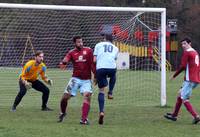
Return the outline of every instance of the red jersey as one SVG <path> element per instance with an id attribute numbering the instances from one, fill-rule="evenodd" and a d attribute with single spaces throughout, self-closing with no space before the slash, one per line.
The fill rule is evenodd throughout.
<path id="1" fill-rule="evenodd" d="M 185 51 L 184 51 L 181 61 L 181 65 L 180 67 L 176 72 L 173 77 L 175 77 L 184 70 L 185 70 L 185 73 L 184 80 L 189 81 L 200 83 L 200 78 L 199 71 L 200 73 L 199 60 L 199 55 L 196 50 L 192 49 L 194 48 L 190 48 Z"/>
<path id="2" fill-rule="evenodd" d="M 76 48 L 68 52 L 69 53 L 65 56 L 65 60 L 70 61 L 72 61 L 73 67 L 73 72 L 72 77 L 77 77 L 84 80 L 91 79 L 91 70 L 95 75 L 95 64 L 93 62 L 93 53 L 92 49 L 87 47 L 84 47 L 80 50 L 76 49 Z"/>

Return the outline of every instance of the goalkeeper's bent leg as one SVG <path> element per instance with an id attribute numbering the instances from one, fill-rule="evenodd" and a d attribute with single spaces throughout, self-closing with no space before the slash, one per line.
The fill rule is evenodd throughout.
<path id="1" fill-rule="evenodd" d="M 20 79 L 19 84 L 20 89 L 16 97 L 12 107 L 14 108 L 12 109 L 16 109 L 16 108 L 21 101 L 23 97 L 26 93 L 27 90 L 25 86 L 22 82 Z"/>
<path id="2" fill-rule="evenodd" d="M 42 108 L 46 108 L 47 107 L 47 103 L 49 98 L 49 89 L 48 88 L 43 91 L 42 100 Z"/>
<path id="3" fill-rule="evenodd" d="M 35 80 L 37 81 L 32 82 L 32 87 L 36 90 L 42 92 L 42 108 L 47 108 L 47 103 L 49 98 L 49 94 L 50 92 L 48 87 L 40 81 L 39 80 Z"/>

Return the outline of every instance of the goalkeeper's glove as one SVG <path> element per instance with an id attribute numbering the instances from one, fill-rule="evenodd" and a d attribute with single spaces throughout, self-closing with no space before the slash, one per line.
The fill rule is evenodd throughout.
<path id="1" fill-rule="evenodd" d="M 48 79 L 47 82 L 48 85 L 52 86 L 53 85 L 53 81 L 50 79 Z"/>
<path id="2" fill-rule="evenodd" d="M 23 82 L 27 90 L 32 88 L 32 83 L 25 80 Z"/>

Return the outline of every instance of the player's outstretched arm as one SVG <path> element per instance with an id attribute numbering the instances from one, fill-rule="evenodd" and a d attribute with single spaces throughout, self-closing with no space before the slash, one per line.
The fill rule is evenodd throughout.
<path id="1" fill-rule="evenodd" d="M 67 63 L 72 59 L 72 56 L 70 51 L 68 54 L 67 53 L 63 60 L 59 63 L 59 68 L 63 70 L 66 70 Z"/>
<path id="2" fill-rule="evenodd" d="M 175 75 L 171 75 L 169 79 L 171 80 L 175 79 L 174 76 Z"/>
<path id="3" fill-rule="evenodd" d="M 66 70 L 67 63 L 66 63 L 62 61 L 62 62 L 59 63 L 59 68 L 62 70 Z"/>

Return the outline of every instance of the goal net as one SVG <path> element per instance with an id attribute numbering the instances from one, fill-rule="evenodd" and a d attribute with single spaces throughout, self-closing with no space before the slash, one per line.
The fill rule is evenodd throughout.
<path id="1" fill-rule="evenodd" d="M 117 63 L 118 63 L 117 80 L 116 85 L 113 92 L 114 96 L 114 101 L 106 101 L 106 105 L 125 105 L 127 104 L 139 106 L 160 105 L 166 105 L 165 65 L 165 20 L 166 16 L 165 9 L 161 8 L 128 8 L 73 6 L 60 6 L 9 4 L 0 4 L 0 84 L 0 93 L 3 98 L 3 105 L 10 105 L 14 98 L 18 89 L 18 84 L 17 80 L 22 66 L 30 59 L 34 57 L 34 52 L 37 50 L 43 50 L 45 54 L 45 62 L 48 68 L 47 74 L 54 80 L 55 85 L 51 89 L 50 101 L 58 103 L 66 84 L 71 76 L 72 65 L 68 64 L 68 70 L 62 71 L 58 69 L 58 65 L 68 51 L 74 47 L 72 40 L 73 36 L 78 35 L 82 36 L 84 41 L 84 45 L 94 48 L 95 44 L 102 40 L 101 34 L 110 33 L 114 36 L 114 44 L 119 48 L 120 52 Z M 97 96 L 98 90 L 96 86 L 94 89 L 93 103 L 97 105 Z M 31 99 L 37 103 L 39 99 L 35 93 L 29 93 L 33 99 Z M 72 104 L 76 105 L 78 102 L 74 100 Z"/>

